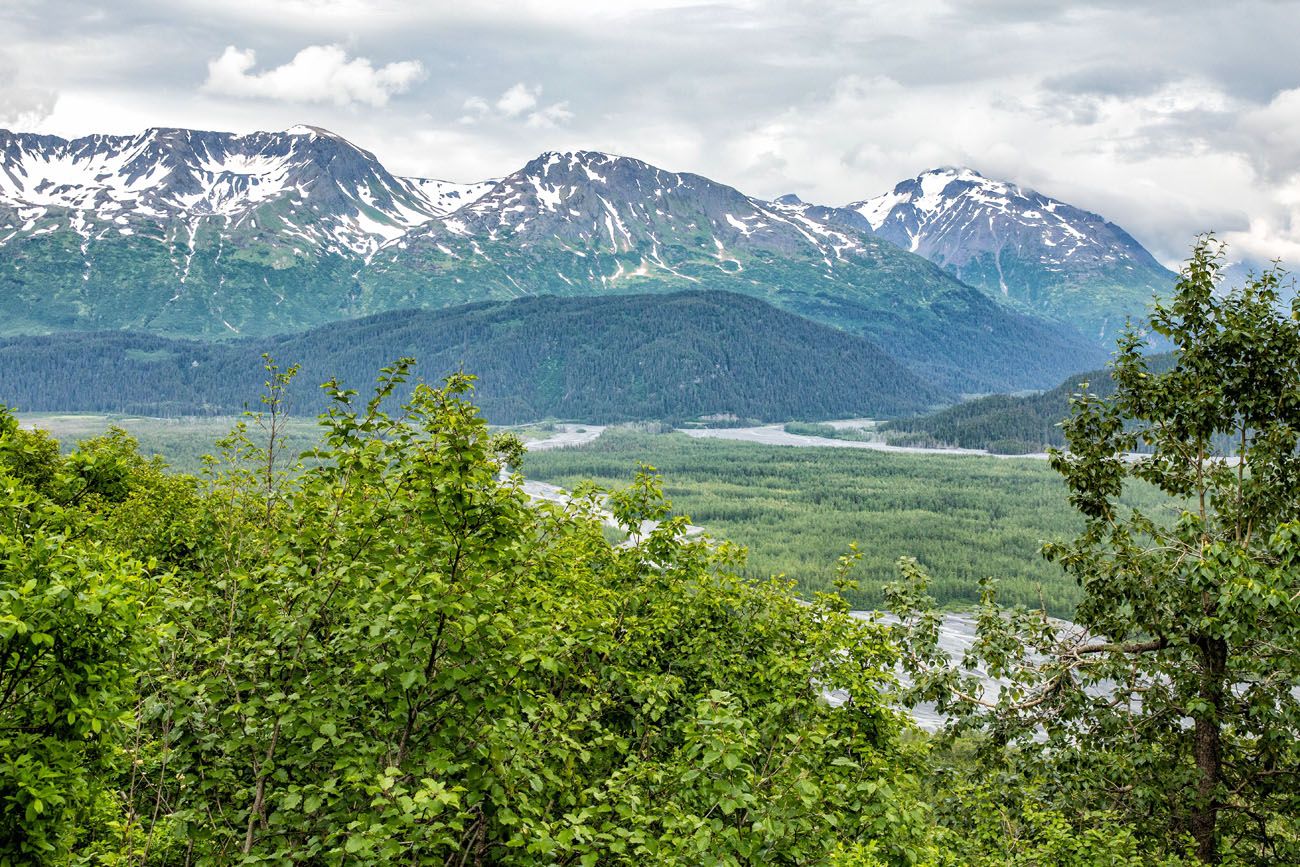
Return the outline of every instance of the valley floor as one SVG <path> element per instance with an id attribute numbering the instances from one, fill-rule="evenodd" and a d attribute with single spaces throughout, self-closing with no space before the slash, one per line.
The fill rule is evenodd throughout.
<path id="1" fill-rule="evenodd" d="M 853 448 L 902 454 L 957 455 L 980 456 L 1002 458 L 1027 458 L 1044 460 L 1049 456 L 1045 453 L 1034 453 L 1022 455 L 998 455 L 982 449 L 906 446 L 888 444 L 883 439 L 861 440 L 851 440 L 792 433 L 785 430 L 783 425 L 774 424 L 751 427 L 739 428 L 682 429 L 682 433 L 695 438 L 722 439 L 776 446 Z M 833 427 L 844 423 L 832 421 L 823 423 Z"/>
<path id="2" fill-rule="evenodd" d="M 1040 460 L 1014 460 L 970 450 L 922 449 L 788 433 L 780 425 L 685 431 L 656 435 L 597 425 L 547 424 L 518 429 L 530 449 L 523 468 L 532 494 L 555 498 L 585 479 L 613 488 L 628 483 L 640 463 L 656 466 L 678 511 L 715 535 L 748 547 L 747 574 L 761 578 L 783 573 L 807 593 L 827 586 L 836 560 L 856 540 L 864 555 L 858 571 L 861 587 L 851 602 L 866 609 L 880 604 L 882 584 L 895 579 L 897 557 L 913 555 L 932 571 L 935 594 L 942 604 L 958 608 L 977 602 L 980 578 L 998 576 L 1005 601 L 1036 605 L 1045 602 L 1053 612 L 1067 617 L 1078 597 L 1075 585 L 1037 553 L 1044 541 L 1069 537 L 1078 527 L 1058 477 Z M 137 437 L 144 452 L 161 454 L 172 468 L 190 473 L 202 470 L 202 456 L 217 451 L 213 443 L 238 420 L 233 418 L 162 419 L 76 414 L 23 414 L 24 426 L 43 428 L 68 445 L 117 425 Z M 288 452 L 299 453 L 316 445 L 316 420 L 296 417 L 288 425 Z M 863 419 L 842 423 L 861 427 Z"/>

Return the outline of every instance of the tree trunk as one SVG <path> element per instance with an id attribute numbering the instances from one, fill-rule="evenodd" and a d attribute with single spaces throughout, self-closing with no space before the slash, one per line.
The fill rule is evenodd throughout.
<path id="1" fill-rule="evenodd" d="M 1193 640 L 1201 658 L 1201 681 L 1198 696 L 1209 706 L 1195 716 L 1194 741 L 1195 760 L 1200 775 L 1190 819 L 1190 830 L 1195 841 L 1198 858 L 1208 864 L 1217 864 L 1219 860 L 1216 829 L 1219 806 L 1216 792 L 1221 780 L 1221 719 L 1227 651 L 1226 643 L 1222 639 L 1200 636 Z"/>

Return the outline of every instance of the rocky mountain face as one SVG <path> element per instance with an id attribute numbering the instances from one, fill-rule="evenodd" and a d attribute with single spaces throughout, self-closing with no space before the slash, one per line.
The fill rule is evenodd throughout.
<path id="1" fill-rule="evenodd" d="M 183 130 L 152 130 L 137 136 L 94 136 L 72 140 L 0 132 L 0 334 L 129 328 L 176 336 L 209 337 L 282 333 L 382 311 L 549 294 L 577 296 L 721 288 L 762 298 L 780 308 L 866 336 L 929 381 L 953 391 L 982 391 L 1050 385 L 1098 350 L 1069 329 L 1011 309 L 874 233 L 869 218 L 858 210 L 759 200 L 698 175 L 669 172 L 629 158 L 593 152 L 546 153 L 499 181 L 465 184 L 397 177 L 371 154 L 321 129 L 298 127 L 284 132 L 241 135 Z"/>
<path id="2" fill-rule="evenodd" d="M 152 129 L 135 136 L 93 136 L 69 141 L 52 137 L 0 132 L 0 206 L 22 224 L 8 226 L 11 235 L 60 229 L 60 219 L 87 241 L 103 231 L 131 234 L 133 227 L 184 221 L 193 236 L 205 222 L 215 220 L 233 229 L 256 226 L 260 218 L 263 230 L 279 230 L 326 252 L 367 253 L 416 226 L 458 208 L 490 189 L 491 183 L 455 184 L 441 180 L 394 178 L 370 153 L 323 129 L 301 126 L 279 133 L 230 134 L 179 129 Z"/>
<path id="3" fill-rule="evenodd" d="M 940 168 L 899 183 L 891 192 L 847 206 L 862 216 L 878 236 L 932 261 L 960 280 L 1029 311 L 1075 325 L 1081 333 L 1104 344 L 1111 344 L 1128 316 L 1139 318 L 1156 292 L 1169 292 L 1175 277 L 1123 229 L 1100 216 L 1011 183 L 989 179 L 968 168 Z"/>
<path id="4" fill-rule="evenodd" d="M 394 177 L 368 152 L 331 133 L 311 127 L 295 127 L 284 132 L 240 135 L 179 129 L 152 129 L 135 136 L 89 136 L 75 140 L 0 132 L 0 334 L 134 326 L 164 333 L 214 336 L 290 330 L 320 320 L 323 295 L 330 319 L 343 309 L 366 259 L 383 245 L 483 194 L 493 183 L 464 184 Z"/>

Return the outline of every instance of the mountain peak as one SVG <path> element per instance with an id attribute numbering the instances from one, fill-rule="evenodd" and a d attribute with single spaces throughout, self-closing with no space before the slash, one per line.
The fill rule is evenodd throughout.
<path id="1" fill-rule="evenodd" d="M 910 222 L 903 214 L 923 214 L 936 219 L 956 208 L 972 207 L 977 210 L 1004 214 L 1019 214 L 1032 219 L 1042 216 L 1037 212 L 1044 208 L 1050 212 L 1063 204 L 1008 181 L 988 178 L 977 170 L 964 166 L 941 166 L 924 171 L 913 178 L 900 181 L 889 193 L 846 206 L 864 216 L 875 231 L 890 235 L 889 223 Z M 906 231 L 908 249 L 917 253 L 922 243 L 915 231 Z"/>
<path id="2" fill-rule="evenodd" d="M 1141 315 L 1152 293 L 1166 286 L 1171 276 L 1131 236 L 1102 217 L 1008 181 L 988 178 L 967 166 L 943 166 L 900 182 L 888 193 L 846 206 L 864 217 L 878 237 L 933 261 L 952 275 L 996 297 L 1005 298 L 1072 323 L 1106 341 L 1122 325 L 1124 314 Z M 1079 288 L 1094 287 L 1081 297 L 1095 300 L 1079 302 Z M 1124 296 L 1123 304 L 1114 304 L 1117 290 Z M 1096 307 L 1096 315 L 1082 309 L 1091 303 Z"/>
<path id="3" fill-rule="evenodd" d="M 927 170 L 918 175 L 919 178 L 931 175 L 940 175 L 961 180 L 986 180 L 985 176 L 978 171 L 967 166 L 957 165 L 944 165 Z"/>
<path id="4" fill-rule="evenodd" d="M 224 232 L 243 226 L 250 231 L 279 233 L 296 256 L 318 252 L 368 254 L 417 226 L 460 207 L 491 186 L 396 178 L 370 153 L 322 127 L 299 124 L 283 132 L 230 133 L 156 126 L 132 135 L 91 135 L 71 140 L 25 134 L 0 134 L 0 212 L 12 210 L 14 234 L 70 228 L 86 240 L 104 233 L 193 238 L 205 222 L 217 221 Z M 182 229 L 167 228 L 175 221 Z"/>
<path id="5" fill-rule="evenodd" d="M 283 131 L 285 135 L 316 137 L 321 137 L 345 141 L 342 136 L 322 127 L 305 124 L 296 124 Z"/>
<path id="6" fill-rule="evenodd" d="M 618 169 L 621 173 L 655 171 L 653 167 L 637 159 L 591 150 L 572 151 L 546 151 L 528 162 L 518 174 L 525 176 L 557 181 L 571 179 L 580 181 L 607 183 L 609 169 Z"/>
<path id="7" fill-rule="evenodd" d="M 835 263 L 863 250 L 863 236 L 870 231 L 858 214 L 804 205 L 776 204 L 751 198 L 731 187 L 695 174 L 670 172 L 634 158 L 589 150 L 543 153 L 441 224 L 453 235 L 478 235 L 493 240 L 515 237 L 529 244 L 558 242 L 573 247 L 595 243 L 611 255 L 631 255 L 644 261 L 627 274 L 643 274 L 657 269 L 673 273 L 661 256 L 667 247 L 695 250 L 714 262 L 713 267 L 732 275 L 744 269 L 736 251 L 761 249 L 808 256 L 830 272 Z M 437 234 L 441 228 L 434 223 L 429 230 Z"/>

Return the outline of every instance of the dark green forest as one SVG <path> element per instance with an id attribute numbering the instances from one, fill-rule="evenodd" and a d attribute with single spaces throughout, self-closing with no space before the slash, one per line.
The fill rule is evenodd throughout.
<path id="1" fill-rule="evenodd" d="M 868 415 L 888 417 L 917 412 L 945 402 L 951 397 L 919 380 L 867 340 L 776 309 L 759 300 L 724 292 L 684 292 L 672 294 L 575 298 L 535 297 L 511 302 L 474 304 L 445 311 L 401 311 L 326 326 L 300 334 L 217 343 L 180 340 L 129 332 L 74 333 L 0 340 L 0 395 L 23 411 L 111 412 L 163 416 L 238 414 L 258 392 L 263 377 L 260 356 L 267 352 L 282 363 L 301 365 L 300 380 L 315 385 L 333 377 L 344 382 L 367 382 L 373 372 L 399 355 L 420 358 L 414 374 L 432 383 L 461 368 L 478 375 L 476 399 L 489 420 L 500 425 L 555 417 L 596 423 L 632 420 L 680 420 L 715 414 L 774 420 Z M 306 387 L 291 408 L 295 414 L 313 415 L 324 408 L 326 400 Z"/>
<path id="2" fill-rule="evenodd" d="M 760 580 L 781 574 L 795 580 L 803 593 L 829 589 L 836 560 L 853 541 L 862 545 L 858 588 L 848 596 L 855 608 L 878 608 L 885 602 L 882 587 L 896 577 L 896 560 L 902 552 L 915 557 L 936 575 L 931 590 L 942 606 L 967 609 L 980 601 L 980 579 L 997 577 L 1004 600 L 1034 606 L 1044 603 L 1054 615 L 1070 617 L 1081 594 L 1077 584 L 1038 554 L 1043 543 L 1072 537 L 1083 525 L 1069 505 L 1059 476 L 1043 460 L 886 453 L 857 449 L 787 447 L 693 438 L 680 434 L 652 435 L 610 430 L 590 445 L 528 454 L 523 461 L 526 476 L 571 488 L 590 478 L 605 486 L 619 483 L 645 462 L 663 474 L 667 492 L 681 512 L 714 533 L 749 548 L 744 574 Z M 1139 486 L 1128 499 L 1167 521 L 1176 512 Z"/>
<path id="3" fill-rule="evenodd" d="M 925 415 L 891 421 L 881 426 L 894 442 L 933 445 L 947 445 L 1013 454 L 1043 451 L 1049 447 L 1063 447 L 1066 443 L 1061 423 L 1070 415 L 1070 398 L 1081 391 L 1082 384 L 1086 382 L 1090 393 L 1104 397 L 1113 394 L 1116 387 L 1107 368 L 1074 374 L 1052 390 L 1029 396 L 992 395 L 968 401 Z M 1169 352 L 1150 356 L 1148 363 L 1153 371 L 1163 371 L 1171 368 L 1174 358 Z"/>

